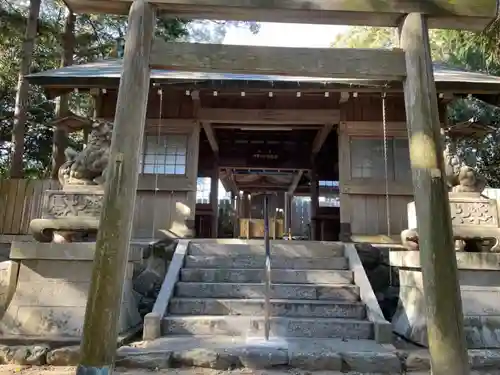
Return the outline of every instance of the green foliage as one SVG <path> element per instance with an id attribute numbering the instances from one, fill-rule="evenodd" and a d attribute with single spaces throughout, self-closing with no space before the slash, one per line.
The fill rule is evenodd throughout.
<path id="1" fill-rule="evenodd" d="M 441 62 L 451 67 L 482 72 L 495 75 L 500 74 L 500 47 L 497 40 L 500 35 L 500 23 L 495 23 L 483 33 L 451 30 L 430 30 L 430 37 L 431 54 L 435 62 Z M 456 100 L 448 107 L 448 116 L 451 124 L 463 122 L 472 120 L 481 124 L 494 126 L 498 130 L 483 139 L 457 139 L 459 153 L 468 160 L 475 159 L 477 168 L 486 177 L 490 187 L 500 188 L 500 151 L 497 145 L 500 140 L 500 130 L 499 123 L 500 109 L 479 100 L 466 98 Z M 351 27 L 348 32 L 340 35 L 332 42 L 332 47 L 371 48 L 392 48 L 398 46 L 396 28 Z"/>
<path id="2" fill-rule="evenodd" d="M 11 0 L 0 0 L 0 177 L 5 176 L 8 170 L 16 90 L 21 58 L 21 51 L 27 20 L 28 7 Z M 32 86 L 30 90 L 25 138 L 24 166 L 26 176 L 48 177 L 51 161 L 53 128 L 49 125 L 55 116 L 55 102 L 48 100 L 40 87 Z M 80 64 L 94 61 L 116 55 L 117 41 L 125 38 L 127 27 L 127 16 L 78 14 L 75 20 L 75 33 L 74 64 Z M 43 0 L 39 20 L 31 70 L 32 73 L 61 67 L 62 37 L 65 20 L 66 7 L 61 0 Z M 178 19 L 170 19 L 159 17 L 157 20 L 156 35 L 167 40 L 186 39 L 221 41 L 229 27 L 248 27 L 254 32 L 258 32 L 258 24 L 253 23 L 203 21 L 194 27 L 196 23 Z M 93 112 L 90 96 L 84 93 L 72 93 L 70 99 L 70 110 L 82 116 L 91 116 Z M 81 135 L 71 135 L 70 146 L 81 147 Z M 193 29 L 197 29 L 195 35 L 191 35 Z"/>

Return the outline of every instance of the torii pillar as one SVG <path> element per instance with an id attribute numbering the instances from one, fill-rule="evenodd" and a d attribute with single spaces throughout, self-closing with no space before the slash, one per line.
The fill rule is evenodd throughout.
<path id="1" fill-rule="evenodd" d="M 149 62 L 156 21 L 156 13 L 152 5 L 144 0 L 135 0 L 132 4 L 129 12 L 127 36 L 121 76 L 106 178 L 104 199 L 95 251 L 94 266 L 86 310 L 81 347 L 81 359 L 76 371 L 76 375 L 112 374 L 117 345 L 118 325 L 124 278 L 127 264 L 138 180 L 138 167 L 144 132 L 150 80 L 150 71 Z"/>

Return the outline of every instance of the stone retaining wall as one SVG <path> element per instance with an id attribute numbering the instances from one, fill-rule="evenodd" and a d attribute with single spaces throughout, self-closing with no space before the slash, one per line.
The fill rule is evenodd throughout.
<path id="1" fill-rule="evenodd" d="M 228 350 L 194 349 L 182 351 L 156 351 L 138 348 L 124 347 L 117 350 L 116 367 L 156 370 L 183 367 L 196 367 L 223 370 L 242 368 L 254 369 L 291 368 L 312 371 L 333 371 L 388 374 L 427 373 L 430 369 L 430 359 L 427 350 L 383 352 L 353 352 L 337 353 L 333 352 L 309 353 L 305 354 L 284 349 L 276 349 L 260 346 L 262 347 L 245 347 Z M 52 349 L 47 345 L 42 344 L 31 346 L 18 346 L 12 347 L 0 346 L 0 364 L 32 365 L 73 366 L 78 364 L 80 353 L 79 346 L 64 347 Z M 472 370 L 485 371 L 497 370 L 500 366 L 500 350 L 469 350 L 469 361 Z"/>

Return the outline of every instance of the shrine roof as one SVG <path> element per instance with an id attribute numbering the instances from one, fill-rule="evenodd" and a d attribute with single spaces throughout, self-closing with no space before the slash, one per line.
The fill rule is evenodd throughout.
<path id="1" fill-rule="evenodd" d="M 369 80 L 313 77 L 301 77 L 266 75 L 201 72 L 191 72 L 151 69 L 151 79 L 153 83 L 191 86 L 195 85 L 215 87 L 235 87 L 234 83 L 241 87 L 270 88 L 274 87 L 293 88 L 306 86 L 310 88 L 325 89 L 335 86 L 368 86 L 379 87 L 387 85 L 393 88 L 402 88 L 401 82 L 370 81 Z M 26 77 L 30 83 L 42 86 L 64 88 L 109 87 L 118 86 L 122 68 L 122 59 L 109 59 L 96 62 L 65 67 L 31 74 Z M 438 89 L 467 93 L 500 93 L 500 77 L 487 74 L 449 67 L 443 64 L 436 64 L 434 66 L 434 75 Z"/>

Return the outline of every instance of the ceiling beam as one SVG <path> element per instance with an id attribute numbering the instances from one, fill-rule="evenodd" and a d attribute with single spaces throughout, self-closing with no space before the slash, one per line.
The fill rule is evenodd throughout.
<path id="1" fill-rule="evenodd" d="M 249 74 L 298 76 L 340 78 L 354 79 L 400 81 L 406 76 L 406 68 L 403 51 L 398 49 L 388 50 L 381 49 L 297 48 L 226 45 L 220 44 L 180 43 L 167 42 L 157 37 L 153 43 L 150 61 L 151 68 L 197 72 L 211 72 Z"/>
<path id="2" fill-rule="evenodd" d="M 291 125 L 295 124 L 302 125 L 321 125 L 331 123 L 338 123 L 340 120 L 340 110 L 300 110 L 288 109 L 284 110 L 262 109 L 245 109 L 223 108 L 202 108 L 199 109 L 198 116 L 201 122 L 224 124 L 249 124 L 272 125 Z"/>
<path id="3" fill-rule="evenodd" d="M 323 145 L 331 131 L 334 125 L 330 124 L 326 124 L 319 130 L 318 131 L 312 145 L 312 154 L 314 155 L 319 153 Z"/>
<path id="4" fill-rule="evenodd" d="M 496 0 L 482 0 L 478 1 L 466 0 L 415 0 L 411 1 L 393 0 L 376 1 L 370 0 L 275 0 L 271 1 L 253 0 L 203 0 L 153 0 L 152 3 L 164 14 L 185 19 L 207 19 L 299 23 L 313 23 L 339 25 L 386 26 L 397 27 L 401 17 L 408 13 L 417 12 L 429 15 L 429 27 L 434 28 L 459 28 L 481 30 L 494 19 L 497 13 Z M 133 0 L 64 0 L 75 13 L 94 13 L 127 14 Z"/>
<path id="5" fill-rule="evenodd" d="M 201 122 L 201 123 L 206 135 L 211 148 L 215 155 L 219 153 L 219 148 L 217 140 L 215 136 L 215 134 L 212 127 L 210 123 L 206 122 Z"/>
<path id="6" fill-rule="evenodd" d="M 304 171 L 300 169 L 294 177 L 288 189 L 288 194 L 293 195 L 302 177 Z"/>
<path id="7" fill-rule="evenodd" d="M 217 156 L 219 151 L 219 147 L 216 139 L 215 134 L 210 124 L 206 122 L 200 121 L 202 127 L 203 127 L 211 148 L 215 155 Z M 200 95 L 198 90 L 194 90 L 191 95 L 193 102 L 193 112 L 195 118 L 199 118 L 199 116 L 201 105 Z"/>

